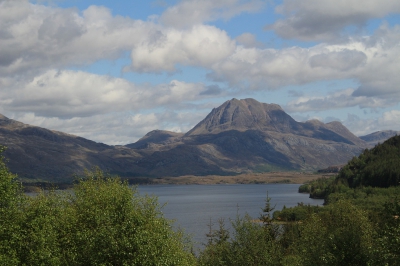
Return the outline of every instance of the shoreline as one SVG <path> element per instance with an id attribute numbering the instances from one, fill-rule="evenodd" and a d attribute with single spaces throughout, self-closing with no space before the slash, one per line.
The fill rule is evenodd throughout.
<path id="1" fill-rule="evenodd" d="M 320 178 L 327 178 L 336 174 L 324 173 L 291 172 L 270 172 L 266 173 L 248 173 L 231 176 L 221 176 L 217 175 L 201 176 L 188 175 L 184 176 L 174 177 L 150 178 L 121 178 L 121 180 L 125 180 L 131 185 L 207 185 L 230 184 L 302 184 Z M 33 183 L 23 182 L 22 184 L 25 192 L 38 192 L 43 189 L 45 190 L 53 188 L 61 190 L 69 189 L 73 187 L 73 184 L 61 183 L 49 183 L 43 182 Z"/>
<path id="2" fill-rule="evenodd" d="M 168 184 L 175 185 L 189 185 L 196 184 L 200 185 L 223 184 L 268 184 L 272 183 L 289 184 L 303 184 L 310 181 L 320 178 L 328 178 L 334 174 L 311 173 L 299 172 L 269 172 L 267 173 L 252 173 L 242 174 L 234 176 L 219 176 L 215 175 L 205 176 L 195 176 L 191 175 L 176 177 L 170 177 L 158 178 L 154 179 L 150 185 L 155 185 L 159 184 L 168 185 Z"/>

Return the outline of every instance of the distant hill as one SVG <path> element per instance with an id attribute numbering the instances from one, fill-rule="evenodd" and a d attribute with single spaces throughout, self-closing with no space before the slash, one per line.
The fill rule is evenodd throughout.
<path id="1" fill-rule="evenodd" d="M 74 173 L 79 174 L 93 166 L 97 166 L 106 171 L 130 178 L 193 175 L 229 175 L 246 172 L 257 172 L 287 170 L 317 170 L 333 165 L 344 164 L 353 157 L 359 155 L 368 145 L 365 141 L 355 136 L 339 122 L 323 123 L 317 120 L 298 122 L 288 115 L 279 105 L 262 103 L 252 99 L 232 99 L 215 108 L 191 130 L 185 134 L 159 130 L 152 131 L 136 142 L 123 146 L 111 146 L 64 133 L 24 124 L 2 116 L 0 118 L 0 144 L 8 147 L 5 155 L 9 160 L 10 170 L 18 174 L 21 178 L 48 180 L 55 182 L 62 180 L 71 180 Z"/>
<path id="2" fill-rule="evenodd" d="M 368 186 L 379 187 L 400 186 L 400 136 L 395 136 L 376 146 L 373 148 L 365 151 L 357 157 L 355 157 L 344 166 L 339 173 L 337 180 L 349 185 L 351 188 Z"/>
<path id="3" fill-rule="evenodd" d="M 98 166 L 105 170 L 116 170 L 125 169 L 121 172 L 129 172 L 133 161 L 141 157 L 136 151 L 125 147 L 115 147 L 91 141 L 80 137 L 29 125 L 1 116 L 0 119 L 0 144 L 6 146 L 7 148 L 4 154 L 8 162 L 7 164 L 11 171 L 20 177 L 26 179 L 38 179 L 38 181 L 44 180 L 54 182 L 72 182 L 74 174 L 79 174 L 83 173 L 84 169 L 89 169 L 94 166 Z"/>
<path id="4" fill-rule="evenodd" d="M 134 149 L 142 149 L 151 148 L 155 148 L 156 146 L 161 147 L 169 146 L 167 145 L 169 144 L 173 144 L 179 141 L 179 139 L 185 134 L 181 133 L 178 133 L 169 131 L 159 130 L 153 130 L 137 141 L 137 142 L 130 144 L 124 146 Z"/>
<path id="5" fill-rule="evenodd" d="M 400 135 L 400 131 L 386 130 L 382 131 L 378 131 L 364 136 L 360 136 L 360 140 L 361 139 L 365 141 L 372 147 L 379 143 L 382 143 L 393 136 Z"/>

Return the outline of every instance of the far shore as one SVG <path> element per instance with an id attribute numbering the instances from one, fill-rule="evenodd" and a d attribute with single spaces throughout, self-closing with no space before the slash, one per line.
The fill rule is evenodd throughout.
<path id="1" fill-rule="evenodd" d="M 250 173 L 242 174 L 234 176 L 220 176 L 216 175 L 202 176 L 195 176 L 191 175 L 176 177 L 169 177 L 152 179 L 152 184 L 165 184 L 182 185 L 197 184 L 201 185 L 220 184 L 261 184 L 276 183 L 299 184 L 303 184 L 310 181 L 320 178 L 329 177 L 334 174 L 327 174 L 299 172 L 269 172 L 267 173 Z"/>
<path id="2" fill-rule="evenodd" d="M 269 172 L 265 173 L 248 173 L 231 176 L 221 176 L 217 175 L 201 176 L 188 175 L 176 177 L 150 178 L 122 178 L 133 185 L 194 185 L 192 184 L 201 185 L 226 184 L 269 184 L 273 183 L 288 184 L 302 184 L 320 178 L 327 178 L 335 174 L 325 173 L 291 172 Z M 65 183 L 55 184 L 44 182 L 38 183 L 23 183 L 23 185 L 25 192 L 38 192 L 42 189 L 46 190 L 53 188 L 62 190 L 71 188 L 72 184 Z"/>

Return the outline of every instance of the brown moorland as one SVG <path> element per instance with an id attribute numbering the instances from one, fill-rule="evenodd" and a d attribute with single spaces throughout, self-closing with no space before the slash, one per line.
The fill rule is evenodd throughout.
<path id="1" fill-rule="evenodd" d="M 153 179 L 151 184 L 167 184 L 180 185 L 197 184 L 201 185 L 218 184 L 263 184 L 276 183 L 299 184 L 303 184 L 310 181 L 320 178 L 327 178 L 335 174 L 321 174 L 302 172 L 271 172 L 267 173 L 249 173 L 232 176 L 221 176 L 215 175 L 201 176 L 197 176 L 189 175 L 177 177 L 169 177 L 159 178 Z"/>

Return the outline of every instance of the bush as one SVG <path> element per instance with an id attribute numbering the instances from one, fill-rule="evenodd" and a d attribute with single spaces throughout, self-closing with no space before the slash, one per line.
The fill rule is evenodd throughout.
<path id="1" fill-rule="evenodd" d="M 220 221 L 220 225 L 219 229 L 209 234 L 210 239 L 204 250 L 201 253 L 198 260 L 200 265 L 207 265 L 212 266 L 221 265 L 238 266 L 247 265 L 251 266 L 262 265 L 279 265 L 281 250 L 279 244 L 271 234 L 270 228 L 265 227 L 253 221 L 248 215 L 239 217 L 231 223 L 234 230 L 232 238 L 224 227 L 224 223 Z"/>
<path id="2" fill-rule="evenodd" d="M 108 177 L 98 170 L 86 173 L 85 177 L 78 182 L 70 193 L 59 193 L 55 191 L 42 192 L 36 197 L 28 198 L 24 196 L 20 187 L 15 181 L 15 176 L 11 175 L 1 161 L 0 171 L 0 265 L 193 265 L 197 262 L 190 251 L 191 246 L 182 232 L 176 232 L 172 230 L 170 221 L 164 218 L 155 197 L 142 197 L 126 183 L 117 178 Z"/>
<path id="3" fill-rule="evenodd" d="M 372 223 L 368 219 L 366 212 L 352 205 L 346 201 L 339 201 L 329 207 L 329 211 L 325 211 L 317 214 L 313 214 L 301 224 L 299 226 L 299 235 L 296 239 L 292 249 L 297 251 L 292 255 L 301 261 L 301 265 L 370 265 L 373 260 L 373 252 L 374 240 L 377 236 Z"/>

